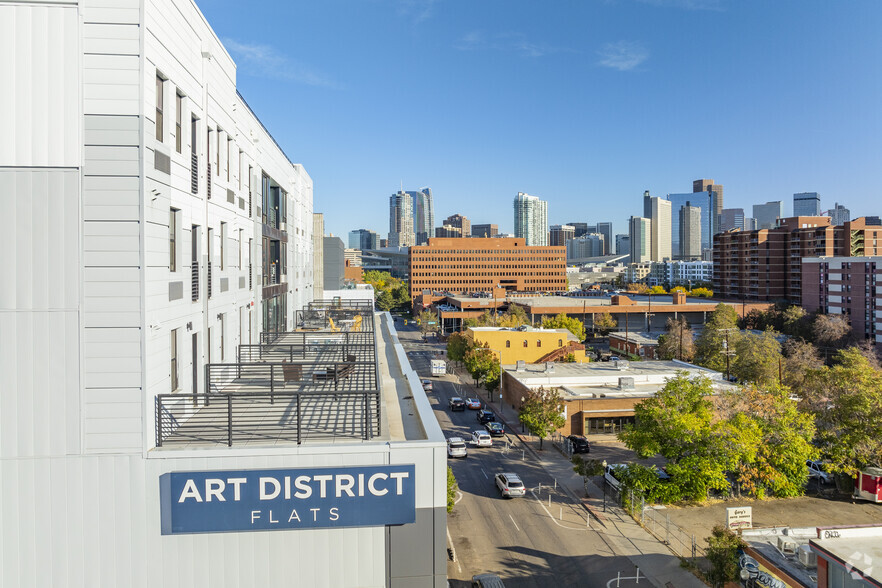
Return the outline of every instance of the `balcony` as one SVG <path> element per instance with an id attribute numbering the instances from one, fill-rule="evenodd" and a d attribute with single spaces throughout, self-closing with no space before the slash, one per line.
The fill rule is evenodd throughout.
<path id="1" fill-rule="evenodd" d="M 374 333 L 373 305 L 342 305 L 334 307 L 311 303 L 310 309 L 323 316 L 325 329 L 279 333 L 261 333 L 261 344 L 239 346 L 235 363 L 205 365 L 205 390 L 198 394 L 159 394 L 155 401 L 156 447 L 180 446 L 191 447 L 275 444 L 279 442 L 300 443 L 319 440 L 323 442 L 369 440 L 381 434 L 381 392 L 378 357 Z"/>

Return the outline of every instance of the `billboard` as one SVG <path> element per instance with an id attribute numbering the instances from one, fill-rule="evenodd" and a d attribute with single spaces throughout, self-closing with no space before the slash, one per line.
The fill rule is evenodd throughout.
<path id="1" fill-rule="evenodd" d="M 162 534 L 206 533 L 395 525 L 415 522 L 415 484 L 414 465 L 385 465 L 294 469 L 173 472 L 160 475 Z"/>

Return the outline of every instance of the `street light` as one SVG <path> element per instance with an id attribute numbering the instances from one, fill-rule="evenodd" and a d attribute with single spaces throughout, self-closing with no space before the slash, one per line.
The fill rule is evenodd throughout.
<path id="1" fill-rule="evenodd" d="M 522 434 L 525 432 L 523 420 L 522 422 L 521 420 Z M 522 396 L 520 400 L 521 400 L 521 406 L 522 408 L 524 401 L 525 403 L 525 398 Z"/>

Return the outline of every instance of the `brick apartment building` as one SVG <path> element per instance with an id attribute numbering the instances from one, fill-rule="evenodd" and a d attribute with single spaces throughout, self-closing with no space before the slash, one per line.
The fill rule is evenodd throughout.
<path id="1" fill-rule="evenodd" d="M 469 293 L 490 292 L 498 288 L 508 291 L 529 292 L 558 292 L 567 290 L 566 263 L 566 248 L 559 246 L 527 246 L 524 238 L 476 238 L 468 239 L 446 238 L 431 238 L 427 245 L 411 247 L 409 252 L 410 290 L 412 299 L 425 291 L 434 292 Z"/>
<path id="2" fill-rule="evenodd" d="M 830 257 L 808 258 L 802 260 L 802 305 L 808 311 L 818 311 L 829 314 L 840 314 L 848 317 L 855 335 L 875 341 L 876 347 L 882 351 L 882 257 Z"/>
<path id="3" fill-rule="evenodd" d="M 801 304 L 803 295 L 802 278 L 802 262 L 803 258 L 869 256 L 882 254 L 882 226 L 867 225 L 866 218 L 859 218 L 834 227 L 829 217 L 802 217 L 781 218 L 776 228 L 747 231 L 734 230 L 715 235 L 713 247 L 714 275 L 713 282 L 715 295 L 722 298 L 764 301 L 784 300 L 796 304 Z"/>

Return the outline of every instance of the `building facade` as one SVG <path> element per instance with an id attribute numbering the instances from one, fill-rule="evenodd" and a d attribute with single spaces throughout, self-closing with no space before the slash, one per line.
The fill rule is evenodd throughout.
<path id="1" fill-rule="evenodd" d="M 390 196 L 390 221 L 388 237 L 388 246 L 393 247 L 408 247 L 416 243 L 416 237 L 414 231 L 413 193 L 400 191 Z"/>
<path id="2" fill-rule="evenodd" d="M 432 192 L 430 188 L 426 187 L 414 192 L 407 192 L 410 196 L 412 200 L 413 220 L 413 229 L 415 241 L 413 244 L 425 244 L 429 238 L 433 235 L 435 225 L 434 220 L 434 208 Z M 404 242 L 398 245 L 405 246 Z M 390 245 L 396 245 L 391 242 Z"/>
<path id="3" fill-rule="evenodd" d="M 475 224 L 471 226 L 471 235 L 469 236 L 480 238 L 486 238 L 495 237 L 499 232 L 497 224 Z"/>
<path id="4" fill-rule="evenodd" d="M 604 238 L 602 234 L 592 233 L 566 241 L 567 261 L 571 263 L 577 263 L 581 260 L 592 258 L 600 257 L 604 255 Z"/>
<path id="5" fill-rule="evenodd" d="M 802 306 L 809 312 L 817 311 L 827 314 L 835 314 L 844 316 L 849 320 L 852 330 L 857 337 L 873 341 L 878 349 L 882 352 L 882 257 L 873 256 L 869 257 L 818 257 L 802 259 Z"/>
<path id="6" fill-rule="evenodd" d="M 684 260 L 699 259 L 701 256 L 701 209 L 688 204 L 681 207 L 679 213 L 679 245 L 678 258 Z"/>
<path id="7" fill-rule="evenodd" d="M 772 201 L 764 204 L 753 205 L 753 216 L 756 220 L 757 225 L 756 230 L 767 229 L 771 229 L 775 227 L 779 218 L 784 218 L 783 201 Z"/>
<path id="8" fill-rule="evenodd" d="M 547 202 L 528 194 L 519 192 L 513 202 L 514 216 L 514 237 L 525 239 L 527 246 L 548 246 Z"/>
<path id="9" fill-rule="evenodd" d="M 574 228 L 574 237 L 576 238 L 584 235 L 589 232 L 589 227 L 587 223 L 581 222 L 570 222 L 565 224 Z M 596 232 L 592 230 L 591 232 Z"/>
<path id="10" fill-rule="evenodd" d="M 630 228 L 629 242 L 630 250 L 630 259 L 631 263 L 639 263 L 651 261 L 651 237 L 652 231 L 650 219 L 641 217 L 630 217 Z"/>
<path id="11" fill-rule="evenodd" d="M 851 220 L 850 213 L 851 211 L 838 203 L 834 203 L 834 208 L 829 210 L 828 213 L 831 218 L 831 223 L 834 225 L 840 225 Z"/>
<path id="12" fill-rule="evenodd" d="M 734 208 L 732 209 L 723 209 L 721 215 L 721 222 L 720 231 L 723 232 L 734 229 L 745 230 L 745 216 L 744 209 L 740 208 Z"/>
<path id="13" fill-rule="evenodd" d="M 611 222 L 598 222 L 596 226 L 596 232 L 604 237 L 603 248 L 604 246 L 603 255 L 612 255 L 615 253 L 612 249 L 614 236 Z"/>
<path id="14" fill-rule="evenodd" d="M 650 259 L 654 261 L 661 261 L 672 258 L 672 223 L 671 215 L 672 209 L 670 201 L 656 197 L 652 197 L 646 192 L 644 196 L 645 216 L 651 220 L 650 241 Z"/>
<path id="15" fill-rule="evenodd" d="M 499 353 L 501 365 L 515 364 L 519 361 L 532 364 L 550 361 L 558 361 L 568 354 L 573 354 L 576 363 L 586 362 L 585 346 L 571 333 L 565 329 L 548 329 L 525 326 L 517 328 L 487 327 L 471 327 L 465 330 L 465 336 L 480 346 L 484 346 Z"/>
<path id="16" fill-rule="evenodd" d="M 548 244 L 551 246 L 566 246 L 568 241 L 575 238 L 575 228 L 569 225 L 551 225 L 549 233 L 549 239 Z"/>
<path id="17" fill-rule="evenodd" d="M 435 228 L 435 232 L 434 236 L 441 238 L 461 238 L 463 237 L 461 228 L 445 224 L 443 226 Z"/>
<path id="18" fill-rule="evenodd" d="M 882 227 L 868 226 L 862 218 L 833 227 L 828 216 L 779 218 L 777 228 L 752 231 L 735 231 L 716 235 L 713 250 L 714 274 L 714 291 L 717 296 L 736 299 L 771 301 L 784 301 L 801 305 L 803 291 L 801 280 L 803 258 L 817 257 L 854 257 L 875 256 L 882 253 Z"/>
<path id="19" fill-rule="evenodd" d="M 0 115 L 0 219 L 6 246 L 0 249 L 0 264 L 12 277 L 0 284 L 0 345 L 7 353 L 0 377 L 0 503 L 4 504 L 0 532 L 0 583 L 10 586 L 110 587 L 286 585 L 321 586 L 446 586 L 444 437 L 394 332 L 391 317 L 353 309 L 366 333 L 376 315 L 379 344 L 362 346 L 375 361 L 348 361 L 339 344 L 332 353 L 340 359 L 330 377 L 345 378 L 351 369 L 386 370 L 413 402 L 395 410 L 413 421 L 373 413 L 358 425 L 363 436 L 331 429 L 323 439 L 289 409 L 301 402 L 297 386 L 310 388 L 306 411 L 347 418 L 351 408 L 328 392 L 328 369 L 282 375 L 281 362 L 255 379 L 277 383 L 273 405 L 266 389 L 244 399 L 223 381 L 237 372 L 238 352 L 273 332 L 294 330 L 300 310 L 315 297 L 313 183 L 303 167 L 291 162 L 237 92 L 237 67 L 193 1 L 178 0 L 91 2 L 49 1 L 37 3 L 0 2 L 0 24 L 16 27 L 0 57 L 2 71 L 17 71 Z M 396 496 L 392 510 L 403 517 L 358 519 L 359 513 L 378 512 L 363 495 L 348 505 L 321 498 L 314 476 L 346 482 L 359 476 Z M 283 477 L 307 476 L 315 511 L 278 500 L 273 513 L 254 509 L 260 472 L 284 489 Z M 266 423 L 282 423 L 270 432 L 249 424 L 241 411 L 263 395 Z M 368 392 L 381 405 L 399 397 L 375 387 Z M 340 565 L 340 546 L 348 550 L 345 565 Z"/>
<path id="20" fill-rule="evenodd" d="M 332 235 L 323 238 L 324 259 L 323 284 L 323 290 L 338 290 L 343 287 L 345 262 L 345 248 L 342 240 L 338 237 Z"/>
<path id="21" fill-rule="evenodd" d="M 324 229 L 324 218 L 322 213 L 313 213 L 313 231 L 312 235 L 313 247 L 313 291 L 314 299 L 319 300 L 323 299 L 323 295 L 324 267 L 323 255 L 324 249 L 323 245 Z"/>
<path id="22" fill-rule="evenodd" d="M 713 179 L 700 179 L 693 181 L 693 193 L 714 193 L 713 200 L 715 204 L 715 210 L 717 226 L 714 232 L 719 231 L 719 222 L 724 206 L 724 189 L 722 185 L 716 184 Z"/>
<path id="23" fill-rule="evenodd" d="M 451 226 L 459 229 L 461 237 L 471 237 L 471 223 L 469 219 L 459 214 L 454 214 L 445 219 L 443 225 Z M 424 244 L 423 242 L 418 244 Z M 436 234 L 435 236 L 440 236 Z"/>
<path id="24" fill-rule="evenodd" d="M 379 234 L 373 231 L 366 229 L 358 229 L 356 230 L 350 231 L 348 239 L 348 248 L 352 249 L 367 250 L 377 249 L 379 246 Z"/>
<path id="25" fill-rule="evenodd" d="M 488 292 L 498 289 L 522 292 L 557 292 L 567 290 L 566 267 L 566 252 L 564 247 L 528 246 L 523 238 L 486 238 L 456 239 L 434 238 L 427 245 L 410 248 L 409 266 L 411 299 L 424 291 L 457 293 Z"/>
<path id="26" fill-rule="evenodd" d="M 793 196 L 793 216 L 821 216 L 821 204 L 819 192 L 806 192 L 804 193 L 795 193 Z"/>
<path id="27" fill-rule="evenodd" d="M 620 255 L 630 255 L 630 236 L 627 234 L 617 234 L 615 237 L 615 254 Z"/>

